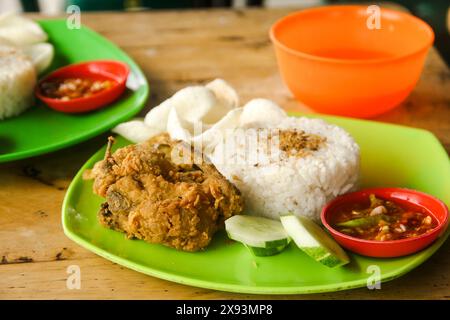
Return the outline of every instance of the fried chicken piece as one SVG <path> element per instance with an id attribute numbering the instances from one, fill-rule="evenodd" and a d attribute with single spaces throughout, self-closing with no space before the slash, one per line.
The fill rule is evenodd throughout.
<path id="1" fill-rule="evenodd" d="M 186 144 L 171 140 L 167 134 L 162 134 L 142 143 L 121 148 L 111 155 L 112 140 L 110 138 L 104 160 L 97 162 L 92 171 L 85 176 L 94 179 L 93 191 L 106 199 L 100 210 L 98 216 L 100 223 L 112 229 L 125 232 L 129 238 L 137 238 L 153 243 L 158 243 L 188 251 L 195 251 L 206 247 L 217 230 L 223 228 L 225 220 L 233 215 L 241 213 L 243 209 L 243 200 L 238 189 L 223 177 L 210 162 L 195 161 L 200 155 Z M 187 151 L 192 151 L 187 163 L 175 163 L 171 155 L 182 155 Z"/>

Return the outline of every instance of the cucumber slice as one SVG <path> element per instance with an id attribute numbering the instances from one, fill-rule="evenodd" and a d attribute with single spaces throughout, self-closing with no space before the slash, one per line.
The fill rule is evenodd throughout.
<path id="1" fill-rule="evenodd" d="M 280 216 L 281 222 L 289 236 L 293 239 L 297 246 L 308 255 L 317 261 L 328 267 L 334 268 L 349 263 L 349 258 L 343 249 L 320 227 L 310 219 L 303 217 L 299 217 L 292 215 Z"/>
<path id="2" fill-rule="evenodd" d="M 284 245 L 272 248 L 266 248 L 254 247 L 246 245 L 245 245 L 250 251 L 254 256 L 264 257 L 265 256 L 270 256 L 278 254 L 284 250 L 286 248 L 287 244 L 285 245 Z"/>
<path id="3" fill-rule="evenodd" d="M 264 248 L 276 248 L 287 245 L 290 240 L 288 235 L 280 222 L 273 220 L 261 217 L 242 215 L 237 215 L 230 218 L 225 221 L 225 228 L 228 234 L 229 238 L 242 243 L 251 247 Z"/>

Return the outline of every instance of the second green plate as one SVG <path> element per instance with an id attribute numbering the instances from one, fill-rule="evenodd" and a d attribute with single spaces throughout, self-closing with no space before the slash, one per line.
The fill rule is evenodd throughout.
<path id="1" fill-rule="evenodd" d="M 66 147 L 88 139 L 108 130 L 117 124 L 126 120 L 139 112 L 143 107 L 147 99 L 149 90 L 147 82 L 143 73 L 133 60 L 125 53 L 112 43 L 86 27 L 72 30 L 68 29 L 65 20 L 48 20 L 39 22 L 49 36 L 49 42 L 55 46 L 55 57 L 50 70 L 70 64 L 84 61 L 104 59 L 119 60 L 128 64 L 131 71 L 127 83 L 127 89 L 120 99 L 108 106 L 97 111 L 81 114 L 69 114 L 57 112 L 42 104 L 37 104 L 18 116 L 0 121 L 0 163 L 38 155 Z"/>

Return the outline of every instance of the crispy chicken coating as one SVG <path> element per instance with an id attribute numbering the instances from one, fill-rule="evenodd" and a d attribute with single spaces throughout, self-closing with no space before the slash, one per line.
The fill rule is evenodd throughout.
<path id="1" fill-rule="evenodd" d="M 175 152 L 193 151 L 191 147 L 183 143 L 171 140 L 167 134 L 162 134 L 142 143 L 121 148 L 111 155 L 112 138 L 110 138 L 104 160 L 98 162 L 86 176 L 94 179 L 93 191 L 106 199 L 98 214 L 100 223 L 112 229 L 125 232 L 128 237 L 141 239 L 153 243 L 159 243 L 186 251 L 195 251 L 206 247 L 210 242 L 215 232 L 223 227 L 225 220 L 233 215 L 242 213 L 243 207 L 243 199 L 238 189 L 223 177 L 212 164 L 206 161 L 194 161 L 198 157 L 190 156 L 188 163 L 178 164 L 172 161 L 172 152 L 181 146 L 183 147 Z M 192 155 L 199 155 L 194 151 Z"/>

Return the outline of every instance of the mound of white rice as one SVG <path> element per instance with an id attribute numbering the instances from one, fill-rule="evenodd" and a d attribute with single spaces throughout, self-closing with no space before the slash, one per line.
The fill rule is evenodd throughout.
<path id="1" fill-rule="evenodd" d="M 19 114 L 32 105 L 34 94 L 34 89 L 36 82 L 36 72 L 32 63 L 26 55 L 19 49 L 2 41 L 0 44 L 0 120 L 9 117 L 14 116 Z"/>
<path id="2" fill-rule="evenodd" d="M 258 138 L 258 140 L 250 139 L 258 130 L 238 130 L 228 134 L 224 140 L 218 145 L 210 156 L 211 160 L 222 174 L 235 184 L 244 196 L 247 214 L 277 219 L 281 215 L 291 212 L 299 216 L 305 216 L 320 222 L 320 213 L 323 206 L 332 199 L 355 188 L 358 181 L 359 169 L 359 147 L 348 133 L 340 127 L 329 124 L 322 120 L 315 119 L 287 117 L 273 128 L 284 130 L 288 129 L 299 130 L 325 138 L 318 149 L 314 151 L 309 151 L 300 156 L 280 150 L 279 140 Z M 257 143 L 248 143 L 255 140 Z"/>

